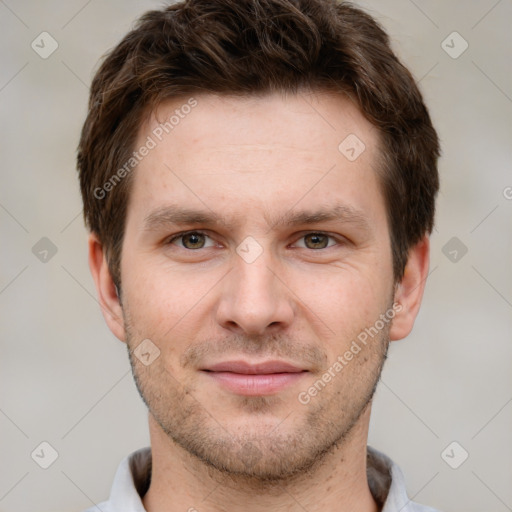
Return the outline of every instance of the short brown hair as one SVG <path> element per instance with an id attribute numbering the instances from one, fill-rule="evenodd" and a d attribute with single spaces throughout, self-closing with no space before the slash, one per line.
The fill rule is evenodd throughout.
<path id="1" fill-rule="evenodd" d="M 372 17 L 349 3 L 332 0 L 185 0 L 160 10 L 148 12 L 142 16 L 133 30 L 107 55 L 92 82 L 88 115 L 83 127 L 78 150 L 78 167 L 86 224 L 98 237 L 104 247 L 113 281 L 119 286 L 121 253 L 132 172 L 117 183 L 108 194 L 98 193 L 131 157 L 138 131 L 145 116 L 164 100 L 184 95 L 211 93 L 248 96 L 278 91 L 293 92 L 305 89 L 348 93 L 358 104 L 363 115 L 380 130 L 381 140 L 379 179 L 386 204 L 392 247 L 394 276 L 397 281 L 403 276 L 409 249 L 433 228 L 436 195 L 439 187 L 437 161 L 440 152 L 438 138 L 415 80 L 391 50 L 387 34 Z"/>

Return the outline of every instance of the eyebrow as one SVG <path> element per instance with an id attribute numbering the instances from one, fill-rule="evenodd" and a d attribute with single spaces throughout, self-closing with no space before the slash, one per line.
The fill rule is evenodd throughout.
<path id="1" fill-rule="evenodd" d="M 277 227 L 290 227 L 300 225 L 316 224 L 322 222 L 336 221 L 355 225 L 360 229 L 371 232 L 370 224 L 363 212 L 349 205 L 335 205 L 328 207 L 322 207 L 312 210 L 295 211 L 291 210 L 273 219 L 264 213 L 265 220 L 271 229 Z M 233 230 L 236 224 L 224 217 L 210 210 L 198 210 L 176 205 L 166 205 L 155 210 L 146 216 L 144 220 L 144 231 L 155 231 L 173 225 L 195 225 L 199 224 L 211 227 L 223 226 L 229 230 Z"/>

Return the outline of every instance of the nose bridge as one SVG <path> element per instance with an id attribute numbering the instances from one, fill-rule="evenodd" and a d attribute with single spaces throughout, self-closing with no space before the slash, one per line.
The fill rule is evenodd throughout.
<path id="1" fill-rule="evenodd" d="M 280 325 L 284 326 L 289 324 L 293 316 L 293 311 L 289 295 L 283 285 L 271 269 L 276 266 L 270 250 L 263 248 L 260 244 L 256 245 L 255 240 L 246 240 L 240 244 L 233 259 L 233 269 L 226 277 L 218 310 L 218 320 L 224 327 L 231 328 L 236 327 L 252 334 L 262 334 L 268 327 Z"/>
<path id="2" fill-rule="evenodd" d="M 252 299 L 260 297 L 266 299 L 271 299 L 275 296 L 272 292 L 275 287 L 276 276 L 270 271 L 272 259 L 266 250 L 266 254 L 262 254 L 253 261 L 247 261 L 240 257 L 235 260 L 235 267 L 233 275 L 235 282 L 235 288 L 241 296 L 239 299 L 247 298 Z"/>

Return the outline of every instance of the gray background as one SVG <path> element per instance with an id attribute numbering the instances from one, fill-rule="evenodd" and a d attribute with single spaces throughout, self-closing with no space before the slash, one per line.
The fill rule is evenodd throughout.
<path id="1" fill-rule="evenodd" d="M 86 110 L 88 87 L 100 56 L 119 41 L 140 13 L 163 4 L 155 1 L 25 1 L 0 0 L 0 33 L 1 187 L 0 192 L 1 254 L 0 287 L 1 335 L 0 382 L 0 511 L 79 511 L 107 497 L 118 462 L 131 451 L 148 444 L 146 411 L 133 384 L 124 345 L 109 332 L 101 315 L 86 258 L 86 237 L 75 169 L 75 149 Z M 512 511 L 512 372 L 512 193 L 511 152 L 512 76 L 510 72 L 512 0 L 448 1 L 376 0 L 359 3 L 377 17 L 388 30 L 398 53 L 418 79 L 443 143 L 441 166 L 442 187 L 438 205 L 437 226 L 432 238 L 431 271 L 421 312 L 410 338 L 393 344 L 375 402 L 369 443 L 390 455 L 404 469 L 411 498 L 448 511 Z M 60 46 L 45 60 L 30 47 L 33 40 L 41 47 L 42 31 L 48 32 Z M 51 462 L 51 450 L 39 444 L 46 440 L 59 454 L 48 470 L 39 465 Z M 470 46 L 456 58 L 465 43 L 453 31 L 457 31 Z M 51 48 L 48 38 L 39 52 Z"/>

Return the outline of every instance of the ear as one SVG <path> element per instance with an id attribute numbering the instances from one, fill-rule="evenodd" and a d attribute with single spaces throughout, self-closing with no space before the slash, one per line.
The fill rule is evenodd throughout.
<path id="1" fill-rule="evenodd" d="M 88 243 L 89 252 L 88 257 L 90 270 L 95 283 L 99 301 L 103 315 L 108 326 L 114 335 L 122 341 L 125 341 L 125 330 L 122 309 L 115 285 L 110 273 L 102 245 L 95 234 L 91 233 L 89 236 Z"/>
<path id="2" fill-rule="evenodd" d="M 415 319 L 418 313 L 423 295 L 426 279 L 428 275 L 430 245 L 428 236 L 424 236 L 415 246 L 410 249 L 407 262 L 402 280 L 397 284 L 394 298 L 394 302 L 400 304 L 401 308 L 396 314 L 391 325 L 390 332 L 390 339 L 393 341 L 405 338 L 411 331 L 413 327 Z"/>

